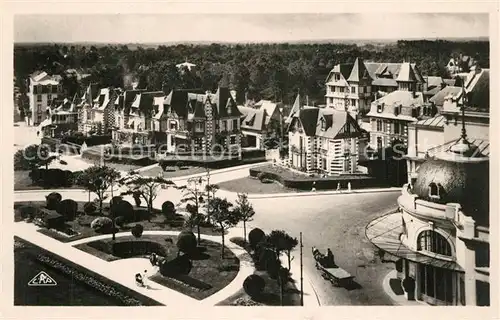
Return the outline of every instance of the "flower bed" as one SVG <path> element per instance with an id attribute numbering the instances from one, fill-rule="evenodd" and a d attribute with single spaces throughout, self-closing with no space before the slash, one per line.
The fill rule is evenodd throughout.
<path id="1" fill-rule="evenodd" d="M 224 258 L 220 257 L 221 245 L 212 241 L 202 240 L 200 246 L 207 249 L 198 255 L 192 258 L 192 268 L 190 272 L 187 276 L 165 277 L 159 273 L 151 276 L 150 280 L 199 300 L 203 299 L 213 294 L 228 285 L 236 276 L 239 271 L 239 260 L 230 250 L 226 248 Z M 110 238 L 77 245 L 74 247 L 107 261 L 111 261 L 119 259 L 116 252 L 113 252 L 113 247 L 117 248 L 116 244 L 123 243 L 118 247 L 123 246 L 131 248 L 136 244 L 143 242 L 148 242 L 148 245 L 139 244 L 138 247 L 133 249 L 135 256 L 142 256 L 154 252 L 170 261 L 177 257 L 178 250 L 176 245 L 177 237 L 169 236 L 173 241 L 166 241 L 167 236 L 153 235 L 144 235 L 138 240 L 131 236 L 119 237 L 114 241 Z M 124 252 L 118 253 L 125 257 L 130 257 L 127 248 L 123 248 Z"/>
<path id="2" fill-rule="evenodd" d="M 52 269 L 57 271 L 79 282 L 88 286 L 97 292 L 111 298 L 116 301 L 117 305 L 126 306 L 160 306 L 161 304 L 153 300 L 125 287 L 106 278 L 98 274 L 73 263 L 65 259 L 47 251 L 27 241 L 16 237 L 14 241 L 21 242 L 24 247 L 30 247 L 33 251 L 33 258 L 37 261 Z"/>
<path id="3" fill-rule="evenodd" d="M 323 177 L 311 176 L 300 174 L 279 166 L 273 166 L 269 165 L 256 168 L 249 169 L 249 173 L 251 177 L 257 178 L 260 173 L 264 174 L 266 179 L 272 180 L 280 183 L 285 187 L 293 189 L 310 190 L 314 187 L 318 190 L 327 190 L 336 189 L 339 184 L 344 191 L 350 181 L 352 190 L 353 189 L 381 187 L 384 183 L 375 178 L 364 174 L 354 175 L 343 175 Z"/>

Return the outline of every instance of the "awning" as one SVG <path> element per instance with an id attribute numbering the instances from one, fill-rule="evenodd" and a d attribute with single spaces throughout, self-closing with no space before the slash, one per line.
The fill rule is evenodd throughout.
<path id="1" fill-rule="evenodd" d="M 367 226 L 365 231 L 367 239 L 380 249 L 394 256 L 412 261 L 417 263 L 429 265 L 436 267 L 460 271 L 464 271 L 456 262 L 444 260 L 417 252 L 414 251 L 405 246 L 400 240 L 400 236 L 403 232 L 402 219 L 401 213 L 397 212 L 391 214 L 385 215 L 370 222 Z"/>

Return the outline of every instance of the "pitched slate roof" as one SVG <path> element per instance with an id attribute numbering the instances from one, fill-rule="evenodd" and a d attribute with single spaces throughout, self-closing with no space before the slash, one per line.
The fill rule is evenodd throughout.
<path id="1" fill-rule="evenodd" d="M 236 103 L 230 94 L 230 90 L 226 87 L 219 87 L 216 93 L 208 97 L 210 101 L 215 108 L 216 113 L 215 113 L 218 118 L 232 117 L 239 116 L 243 116 L 238 109 Z"/>
<path id="2" fill-rule="evenodd" d="M 445 98 L 450 94 L 454 96 L 458 94 L 462 91 L 462 87 L 447 86 L 441 90 L 429 99 L 429 101 L 433 103 L 437 106 L 443 106 Z"/>
<path id="3" fill-rule="evenodd" d="M 366 68 L 363 60 L 357 57 L 353 66 L 349 76 L 348 81 L 358 82 L 362 80 L 372 80 L 372 79 Z"/>
<path id="4" fill-rule="evenodd" d="M 301 99 L 300 94 L 298 94 L 292 107 L 290 111 L 289 115 L 285 121 L 286 124 L 290 124 L 291 123 L 293 118 L 297 116 L 299 111 L 301 107 Z"/>
<path id="5" fill-rule="evenodd" d="M 164 95 L 164 91 L 156 91 L 154 92 L 142 92 L 137 94 L 132 104 L 131 105 L 131 112 L 137 113 L 141 113 L 149 115 L 153 115 L 152 114 L 154 110 L 153 106 L 154 98 L 157 97 Z"/>
<path id="6" fill-rule="evenodd" d="M 420 120 L 414 123 L 412 123 L 416 126 L 422 126 L 438 128 L 444 128 L 445 122 L 445 117 L 441 115 L 439 115 L 437 116 L 432 118 Z"/>
<path id="7" fill-rule="evenodd" d="M 401 66 L 398 76 L 396 80 L 397 81 L 413 82 L 417 80 L 413 69 L 410 64 L 411 63 L 403 63 Z"/>
<path id="8" fill-rule="evenodd" d="M 260 109 L 249 107 L 242 106 L 238 106 L 238 108 L 244 117 L 240 127 L 243 129 L 255 131 L 264 131 L 266 124 L 266 118 L 269 118 L 265 109 Z"/>
<path id="9" fill-rule="evenodd" d="M 298 119 L 301 123 L 305 133 L 308 136 L 315 136 L 319 112 L 320 109 L 316 107 L 303 107 L 300 111 L 298 115 Z"/>

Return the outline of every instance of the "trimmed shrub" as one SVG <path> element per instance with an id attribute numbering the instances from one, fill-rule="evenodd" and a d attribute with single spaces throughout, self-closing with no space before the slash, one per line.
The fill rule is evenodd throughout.
<path id="1" fill-rule="evenodd" d="M 140 238 L 142 236 L 144 229 L 142 225 L 140 224 L 136 224 L 131 230 L 132 235 L 136 238 Z"/>
<path id="2" fill-rule="evenodd" d="M 189 274 L 192 268 L 192 263 L 187 255 L 181 255 L 170 261 L 165 260 L 161 263 L 160 268 L 160 273 L 164 276 L 168 276 L 185 275 Z"/>
<path id="3" fill-rule="evenodd" d="M 125 200 L 122 200 L 112 207 L 112 213 L 114 217 L 122 216 L 123 217 L 125 222 L 135 222 L 136 220 L 135 212 L 133 207 L 129 202 Z"/>
<path id="4" fill-rule="evenodd" d="M 119 216 L 115 218 L 115 225 L 119 227 L 120 228 L 122 228 L 125 224 L 125 220 L 123 216 Z"/>
<path id="5" fill-rule="evenodd" d="M 261 277 L 258 275 L 252 274 L 247 277 L 244 281 L 243 286 L 244 291 L 252 298 L 256 298 L 260 296 L 262 293 L 265 287 L 265 280 Z"/>
<path id="6" fill-rule="evenodd" d="M 176 212 L 174 203 L 170 201 L 165 201 L 162 205 L 162 214 L 167 218 L 171 218 L 175 215 L 175 211 Z"/>
<path id="7" fill-rule="evenodd" d="M 57 211 L 60 214 L 64 217 L 66 221 L 72 221 L 76 218 L 78 209 L 78 205 L 77 202 L 71 199 L 65 199 L 58 204 Z"/>
<path id="8" fill-rule="evenodd" d="M 110 201 L 110 207 L 112 211 L 113 206 L 117 204 L 122 201 L 123 201 L 123 198 L 120 196 L 114 196 Z"/>
<path id="9" fill-rule="evenodd" d="M 197 241 L 196 237 L 193 232 L 185 230 L 179 234 L 177 242 L 177 246 L 179 250 L 180 251 L 186 254 L 192 254 L 196 252 L 197 248 Z"/>
<path id="10" fill-rule="evenodd" d="M 248 235 L 248 240 L 251 248 L 254 250 L 256 249 L 258 244 L 265 238 L 266 234 L 262 230 L 258 228 L 255 228 L 251 230 Z"/>
<path id="11" fill-rule="evenodd" d="M 109 233 L 112 231 L 113 227 L 113 222 L 110 218 L 104 217 L 98 217 L 92 221 L 90 226 L 95 232 L 100 233 Z"/>
<path id="12" fill-rule="evenodd" d="M 97 207 L 95 203 L 93 202 L 88 202 L 84 204 L 83 209 L 84 213 L 88 215 L 92 215 L 97 212 Z"/>
<path id="13" fill-rule="evenodd" d="M 59 203 L 61 202 L 62 198 L 61 194 L 60 194 L 56 192 L 53 192 L 46 196 L 46 208 L 50 210 L 56 210 L 58 206 Z"/>
<path id="14" fill-rule="evenodd" d="M 112 243 L 110 247 L 111 251 L 110 253 L 118 257 L 123 258 L 128 258 L 138 256 L 150 255 L 154 253 L 160 256 L 167 256 L 168 254 L 163 246 L 155 242 L 149 241 L 137 240 L 139 241 L 123 241 Z M 95 242 L 98 243 L 98 241 Z"/>

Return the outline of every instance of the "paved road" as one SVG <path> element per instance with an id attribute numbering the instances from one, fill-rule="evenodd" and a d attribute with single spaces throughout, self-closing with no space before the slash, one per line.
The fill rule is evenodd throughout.
<path id="1" fill-rule="evenodd" d="M 300 232 L 303 231 L 304 255 L 304 269 L 308 274 L 319 297 L 322 305 L 392 305 L 392 301 L 385 293 L 382 288 L 383 277 L 394 267 L 389 264 L 384 264 L 375 256 L 372 244 L 365 238 L 364 227 L 375 217 L 391 210 L 396 207 L 396 202 L 399 192 L 386 192 L 384 193 L 350 194 L 323 196 L 298 197 L 274 199 L 254 199 L 252 202 L 257 213 L 252 225 L 268 229 L 282 229 L 298 238 Z M 362 288 L 349 291 L 342 288 L 336 288 L 322 278 L 314 267 L 314 262 L 311 252 L 311 246 L 317 246 L 323 253 L 328 248 L 332 249 L 337 264 L 355 276 L 355 280 L 360 284 Z M 297 249 L 294 254 L 299 260 L 299 254 Z"/>
<path id="2" fill-rule="evenodd" d="M 394 268 L 389 264 L 382 264 L 376 256 L 373 247 L 366 239 L 364 232 L 365 226 L 374 218 L 395 208 L 400 191 L 395 192 L 306 196 L 297 196 L 278 198 L 252 199 L 257 214 L 251 224 L 267 230 L 282 229 L 297 237 L 303 231 L 304 249 L 304 266 L 320 299 L 322 305 L 392 305 L 391 299 L 382 290 L 382 281 L 385 275 Z M 324 252 L 327 248 L 331 248 L 339 265 L 355 276 L 355 280 L 360 284 L 361 288 L 349 291 L 342 288 L 336 288 L 319 276 L 319 272 L 315 269 L 310 246 L 315 246 Z M 211 182 L 215 183 L 247 176 L 248 168 L 243 167 L 228 171 L 222 171 L 218 174 L 212 174 Z M 163 190 L 153 204 L 159 208 L 164 201 L 169 200 L 176 203 L 180 200 L 180 192 L 173 189 Z M 217 196 L 226 197 L 231 201 L 235 200 L 236 194 L 226 191 L 220 190 Z M 60 191 L 63 198 L 70 197 L 76 198 L 75 194 L 82 191 Z M 186 183 L 185 178 L 172 179 L 179 185 Z M 22 193 L 15 193 L 15 201 L 22 201 L 23 197 Z M 297 250 L 294 255 L 299 259 Z M 41 194 L 40 201 L 45 198 Z M 125 198 L 132 202 L 133 198 Z"/>

